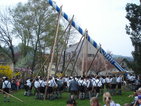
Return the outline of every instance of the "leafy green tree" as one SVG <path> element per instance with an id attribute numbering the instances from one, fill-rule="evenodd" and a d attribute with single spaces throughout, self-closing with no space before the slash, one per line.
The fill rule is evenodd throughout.
<path id="1" fill-rule="evenodd" d="M 133 3 L 129 4 L 129 2 L 126 6 L 126 10 L 127 12 L 126 17 L 129 21 L 130 22 L 129 25 L 126 26 L 126 30 L 127 34 L 131 36 L 130 38 L 131 38 L 132 43 L 134 47 L 134 51 L 132 53 L 134 60 L 134 61 L 131 65 L 132 69 L 137 73 L 141 73 L 141 5 L 131 4 Z"/>
<path id="2" fill-rule="evenodd" d="M 24 4 L 19 3 L 15 9 L 11 10 L 11 13 L 13 17 L 14 21 L 14 33 L 20 38 L 23 45 L 22 48 L 23 46 L 23 57 L 27 55 L 28 51 L 26 47 L 31 46 L 33 50 L 33 59 L 31 67 L 32 73 L 35 69 L 34 68 L 41 58 L 39 55 L 44 51 L 47 51 L 44 49 L 46 49 L 50 50 L 52 45 L 53 45 L 54 37 L 56 28 L 57 14 L 49 5 L 47 1 L 48 0 L 29 0 L 28 3 Z M 64 28 L 60 27 L 60 31 L 64 30 L 62 29 Z"/>

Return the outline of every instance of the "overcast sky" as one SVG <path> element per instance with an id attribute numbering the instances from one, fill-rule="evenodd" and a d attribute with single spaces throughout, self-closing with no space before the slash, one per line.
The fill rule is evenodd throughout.
<path id="1" fill-rule="evenodd" d="M 105 51 L 110 51 L 114 54 L 127 56 L 131 56 L 131 52 L 134 50 L 131 43 L 130 36 L 126 34 L 125 27 L 125 25 L 129 23 L 127 19 L 125 17 L 126 14 L 125 7 L 127 3 L 134 3 L 139 4 L 139 0 L 54 0 L 58 5 L 59 6 L 63 5 L 63 11 L 66 12 L 71 18 L 73 14 L 74 15 L 77 22 L 82 28 L 83 30 L 88 29 L 88 32 L 92 39 L 96 41 L 98 44 L 100 43 Z M 25 2 L 28 0 L 0 0 L 0 9 L 5 8 L 3 7 L 14 6 L 16 3 L 21 2 Z"/>

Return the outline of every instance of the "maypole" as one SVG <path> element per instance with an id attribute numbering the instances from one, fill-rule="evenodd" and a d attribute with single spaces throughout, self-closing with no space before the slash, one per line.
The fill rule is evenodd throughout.
<path id="1" fill-rule="evenodd" d="M 113 65 L 120 71 L 125 71 L 125 69 L 124 69 L 114 60 L 110 54 L 106 53 L 104 49 L 101 48 L 100 53 Z M 71 24 L 81 35 L 85 36 L 85 31 L 81 30 L 83 29 L 73 21 L 72 20 L 72 24 Z M 56 3 L 51 0 L 48 0 L 48 2 L 54 9 L 55 7 L 55 9 L 59 14 L 61 10 L 56 4 Z M 89 35 L 86 36 L 89 38 L 87 38 L 90 43 L 97 49 L 100 47 Z M 70 19 L 66 13 L 62 11 L 61 15 L 69 22 L 70 22 L 71 18 Z"/>

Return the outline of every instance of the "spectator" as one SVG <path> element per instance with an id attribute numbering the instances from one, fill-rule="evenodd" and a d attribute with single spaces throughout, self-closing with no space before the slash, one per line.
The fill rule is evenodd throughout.
<path id="1" fill-rule="evenodd" d="M 109 92 L 105 92 L 103 95 L 103 100 L 105 103 L 105 105 L 103 106 L 120 106 L 120 104 L 116 104 L 112 99 L 111 94 Z"/>
<path id="2" fill-rule="evenodd" d="M 15 79 L 12 79 L 11 82 L 11 90 L 17 90 L 16 82 Z"/>
<path id="3" fill-rule="evenodd" d="M 18 79 L 17 78 L 16 83 L 17 90 L 19 90 L 20 86 L 20 80 Z"/>
<path id="4" fill-rule="evenodd" d="M 134 102 L 133 100 L 132 104 L 135 104 L 138 99 L 138 96 L 141 95 L 141 88 L 139 88 L 136 92 L 135 91 L 133 95 L 129 95 L 129 97 L 134 97 Z"/>
<path id="5" fill-rule="evenodd" d="M 90 100 L 90 106 L 101 106 L 99 103 L 99 102 L 98 98 L 94 97 L 93 96 Z"/>
<path id="6" fill-rule="evenodd" d="M 139 95 L 137 100 L 133 106 L 141 106 L 141 95 Z"/>

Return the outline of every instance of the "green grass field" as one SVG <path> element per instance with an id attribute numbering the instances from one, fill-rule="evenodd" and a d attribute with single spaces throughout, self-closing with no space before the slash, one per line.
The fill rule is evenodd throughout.
<path id="1" fill-rule="evenodd" d="M 26 97 L 28 96 L 23 96 L 23 92 L 25 91 L 21 90 L 15 93 L 11 93 L 15 96 L 23 100 L 25 102 L 23 103 L 22 103 L 11 97 L 10 100 L 10 102 L 8 102 L 4 103 L 3 100 L 3 94 L 0 94 L 0 106 L 66 106 L 66 102 L 69 94 L 67 93 L 63 93 L 63 95 L 61 99 L 53 100 L 51 101 L 47 100 L 43 101 L 45 100 L 38 100 L 34 99 L 34 96 Z M 124 93 L 120 96 L 116 95 L 118 96 L 113 96 L 113 100 L 117 103 L 121 104 L 121 106 L 123 106 L 124 103 L 129 103 L 134 99 L 132 98 L 127 97 L 131 94 L 133 93 L 131 92 L 122 92 Z M 77 104 L 79 104 L 76 106 L 90 106 L 89 104 L 89 100 L 77 100 Z M 102 96 L 100 96 L 99 99 L 102 106 L 103 106 Z"/>

